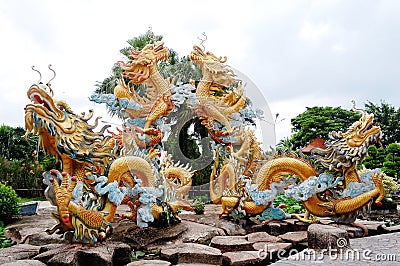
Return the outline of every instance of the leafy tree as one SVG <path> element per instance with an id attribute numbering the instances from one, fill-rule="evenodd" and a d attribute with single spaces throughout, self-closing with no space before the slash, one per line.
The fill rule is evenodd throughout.
<path id="1" fill-rule="evenodd" d="M 388 146 L 391 143 L 400 142 L 400 109 L 397 109 L 393 106 L 387 103 L 383 102 L 379 105 L 377 105 L 369 101 L 365 104 L 365 108 L 367 112 L 375 114 L 374 115 L 375 120 L 380 126 L 383 134 L 382 139 L 382 143 L 384 147 Z"/>
<path id="2" fill-rule="evenodd" d="M 199 169 L 195 173 L 193 179 L 193 184 L 197 185 L 209 182 L 211 170 L 211 164 L 205 168 L 200 167 L 196 164 L 204 165 L 203 158 L 209 158 L 210 153 L 209 142 L 207 145 L 200 140 L 208 136 L 207 129 L 203 126 L 198 118 L 191 113 L 191 110 L 182 106 L 179 112 L 175 113 L 171 113 L 168 123 L 172 121 L 177 122 L 171 128 L 171 132 L 167 142 L 163 143 L 165 149 L 172 155 L 175 162 L 179 161 L 185 164 L 190 161 L 193 169 Z M 196 65 L 191 62 L 188 56 L 180 58 L 173 49 L 169 49 L 170 56 L 168 61 L 159 62 L 157 67 L 164 78 L 174 78 L 173 82 L 176 84 L 183 83 L 187 83 L 191 80 L 198 81 L 201 77 L 201 69 Z M 147 45 L 163 39 L 163 35 L 156 35 L 150 30 L 144 34 L 133 38 L 127 41 L 129 46 L 121 49 L 120 52 L 126 59 L 130 58 L 130 52 L 132 49 L 137 50 L 141 50 Z M 114 65 L 110 76 L 106 78 L 101 82 L 97 82 L 95 92 L 102 94 L 112 94 L 117 83 L 117 80 L 122 77 L 122 70 L 119 65 Z M 132 89 L 141 95 L 145 94 L 146 84 L 136 85 L 130 84 Z M 191 161 L 182 160 L 182 154 Z M 109 110 L 110 114 L 113 115 L 113 111 Z M 194 158 L 199 160 L 193 162 Z"/>
<path id="3" fill-rule="evenodd" d="M 194 171 L 195 170 L 193 177 L 193 185 L 201 185 L 209 182 L 210 176 L 212 170 L 210 160 L 213 156 L 209 142 L 204 138 L 208 137 L 208 131 L 201 123 L 200 119 L 196 116 L 194 116 L 188 108 L 182 105 L 178 115 L 179 119 L 176 117 L 171 117 L 172 120 L 176 120 L 176 124 L 171 127 L 171 132 L 167 140 L 163 144 L 165 149 L 172 157 L 175 162 L 179 161 L 183 164 L 189 163 Z"/>
<path id="4" fill-rule="evenodd" d="M 188 56 L 180 58 L 177 52 L 170 48 L 168 48 L 170 55 L 168 61 L 163 61 L 158 63 L 159 72 L 163 75 L 164 78 L 174 77 L 176 82 L 188 83 L 190 79 L 195 80 L 199 80 L 201 76 L 201 69 L 196 65 L 192 64 Z M 131 50 L 141 50 L 148 44 L 158 41 L 162 41 L 163 37 L 162 35 L 155 35 L 150 29 L 148 32 L 128 40 L 127 43 L 130 45 L 119 50 L 120 52 L 126 59 L 131 58 L 130 53 Z M 96 82 L 96 88 L 95 92 L 101 94 L 112 94 L 117 83 L 117 80 L 122 77 L 122 70 L 118 63 L 112 66 L 111 75 L 100 82 Z M 130 84 L 136 92 L 140 94 L 144 93 L 146 86 L 142 84 L 138 85 Z M 109 110 L 110 114 L 114 115 L 115 111 Z"/>
<path id="5" fill-rule="evenodd" d="M 330 132 L 335 131 L 346 131 L 351 124 L 360 118 L 360 114 L 337 107 L 307 107 L 307 110 L 293 119 L 291 119 L 292 129 L 291 129 L 293 133 L 290 139 L 290 141 L 295 149 L 304 147 L 317 137 L 327 140 Z"/>
<path id="6" fill-rule="evenodd" d="M 400 145 L 395 143 L 390 143 L 392 144 L 389 144 L 386 150 L 387 155 L 384 163 L 384 167 L 382 169 L 386 174 L 393 177 L 397 180 L 400 176 Z"/>
<path id="7" fill-rule="evenodd" d="M 37 152 L 38 136 L 29 135 L 26 139 L 24 136 L 25 132 L 24 128 L 18 127 L 14 128 L 3 124 L 0 128 L 0 182 L 4 182 L 16 189 L 42 189 L 42 172 L 56 167 L 55 158 L 38 151 Z"/>
<path id="8" fill-rule="evenodd" d="M 386 155 L 386 150 L 382 147 L 377 148 L 375 145 L 372 145 L 368 147 L 368 156 L 363 160 L 362 164 L 368 169 L 382 168 L 384 164 Z"/>
<path id="9" fill-rule="evenodd" d="M 4 158 L 9 160 L 18 159 L 16 160 L 25 159 L 31 157 L 32 153 L 36 148 L 39 137 L 30 135 L 26 140 L 24 136 L 25 131 L 22 127 L 18 127 L 14 128 L 3 124 L 0 128 L 0 155 Z"/>
<path id="10" fill-rule="evenodd" d="M 146 32 L 148 33 L 133 38 L 128 40 L 127 42 L 130 46 L 120 49 L 120 52 L 124 57 L 129 58 L 130 56 L 129 54 L 131 49 L 138 50 L 143 49 L 146 44 L 152 43 L 155 41 L 160 41 L 163 37 L 160 35 L 155 36 L 151 31 Z M 112 94 L 116 85 L 117 85 L 117 80 L 122 77 L 122 71 L 121 67 L 116 63 L 111 70 L 111 75 L 100 82 L 98 81 L 96 84 L 96 88 L 95 92 L 101 94 Z"/>

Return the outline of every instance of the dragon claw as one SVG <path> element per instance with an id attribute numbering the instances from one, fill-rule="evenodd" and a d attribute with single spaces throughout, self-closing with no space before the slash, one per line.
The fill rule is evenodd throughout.
<path id="1" fill-rule="evenodd" d="M 334 212 L 333 213 L 335 206 L 333 202 L 327 202 L 325 203 L 317 203 L 318 206 L 328 209 L 325 212 L 329 214 L 333 214 Z"/>
<path id="2" fill-rule="evenodd" d="M 383 174 L 379 173 L 374 173 L 372 176 L 372 181 L 374 182 L 375 188 L 378 192 L 379 196 L 375 201 L 375 203 L 381 202 L 381 201 L 385 196 L 385 192 L 384 187 L 382 182 L 383 178 Z"/>

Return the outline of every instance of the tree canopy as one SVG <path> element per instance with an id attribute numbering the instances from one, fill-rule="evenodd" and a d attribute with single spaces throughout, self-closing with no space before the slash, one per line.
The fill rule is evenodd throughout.
<path id="1" fill-rule="evenodd" d="M 190 110 L 186 110 L 183 104 L 179 113 L 179 118 L 176 113 L 172 113 L 168 119 L 168 123 L 175 122 L 171 127 L 171 134 L 169 134 L 168 140 L 163 142 L 164 148 L 172 155 L 175 162 L 179 161 L 184 164 L 188 163 L 182 158 L 182 155 L 188 159 L 191 159 L 192 165 L 192 169 L 201 170 L 195 172 L 193 179 L 193 185 L 198 185 L 209 182 L 209 178 L 211 171 L 211 164 L 204 168 L 204 158 L 208 158 L 213 155 L 210 150 L 210 143 L 202 141 L 208 134 L 207 130 L 196 115 L 192 114 Z M 169 48 L 170 57 L 168 61 L 159 62 L 157 66 L 161 75 L 165 78 L 173 78 L 174 84 L 179 83 L 189 83 L 190 80 L 199 81 L 201 77 L 201 69 L 196 65 L 191 62 L 188 56 L 180 57 L 173 49 Z M 129 46 L 120 49 L 120 52 L 126 59 L 130 59 L 130 50 L 141 50 L 147 45 L 163 39 L 163 35 L 155 35 L 150 29 L 148 32 L 128 40 L 127 42 Z M 122 77 L 122 70 L 117 63 L 112 69 L 110 76 L 105 78 L 102 82 L 97 82 L 95 93 L 103 94 L 112 94 L 117 83 L 117 80 Z M 136 93 L 143 94 L 147 86 L 145 84 L 135 85 L 127 82 Z M 109 112 L 113 115 L 113 110 Z M 179 153 L 176 149 L 180 149 Z M 196 161 L 200 166 L 196 165 Z"/>
<path id="2" fill-rule="evenodd" d="M 370 113 L 374 113 L 375 120 L 381 128 L 383 134 L 382 139 L 382 143 L 385 148 L 391 143 L 400 142 L 400 108 L 396 110 L 394 106 L 383 101 L 378 105 L 368 101 L 365 105 L 365 110 Z"/>
<path id="3" fill-rule="evenodd" d="M 354 122 L 360 118 L 360 114 L 353 111 L 349 111 L 338 107 L 321 107 L 317 106 L 315 107 L 307 107 L 307 110 L 293 119 L 291 119 L 292 129 L 291 128 L 292 134 L 290 141 L 294 148 L 296 149 L 304 147 L 317 137 L 321 137 L 323 139 L 328 139 L 328 136 L 331 131 L 345 131 Z"/>

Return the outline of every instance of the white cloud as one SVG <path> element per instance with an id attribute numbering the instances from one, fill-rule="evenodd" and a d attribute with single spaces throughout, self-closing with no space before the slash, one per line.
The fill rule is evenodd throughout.
<path id="1" fill-rule="evenodd" d="M 309 21 L 305 21 L 299 33 L 299 38 L 304 41 L 313 44 L 318 44 L 320 43 L 322 38 L 327 35 L 329 34 L 331 28 L 329 24 L 327 23 L 313 23 Z"/>
<path id="2" fill-rule="evenodd" d="M 24 126 L 24 107 L 28 100 L 25 95 L 29 86 L 37 81 L 37 74 L 29 68 L 35 64 L 42 72 L 45 81 L 53 75 L 46 67 L 50 62 L 58 73 L 53 85 L 55 96 L 66 100 L 76 112 L 86 111 L 91 108 L 102 109 L 102 105 L 95 105 L 87 99 L 94 90 L 94 83 L 108 76 L 113 64 L 121 58 L 118 50 L 126 45 L 126 40 L 145 33 L 150 26 L 156 34 L 163 35 L 166 46 L 173 48 L 182 56 L 187 55 L 195 44 L 199 44 L 198 36 L 204 31 L 208 37 L 204 47 L 218 55 L 228 57 L 228 63 L 248 76 L 261 91 L 268 103 L 272 116 L 277 113 L 285 119 L 276 126 L 277 140 L 290 135 L 290 119 L 304 111 L 306 106 L 339 106 L 350 108 L 352 98 L 363 104 L 367 99 L 377 103 L 382 99 L 396 106 L 400 106 L 400 93 L 398 89 L 400 82 L 399 54 L 400 38 L 398 31 L 400 19 L 396 12 L 400 7 L 400 3 L 395 1 L 259 1 L 155 1 L 150 2 L 124 1 L 3 1 L 0 11 L 0 34 L 2 41 L 0 52 L 0 91 L 2 95 L 0 105 L 1 123 L 13 126 Z"/>

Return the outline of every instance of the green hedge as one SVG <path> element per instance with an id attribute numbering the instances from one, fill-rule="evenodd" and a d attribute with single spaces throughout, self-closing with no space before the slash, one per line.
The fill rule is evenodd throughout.
<path id="1" fill-rule="evenodd" d="M 12 187 L 6 185 L 2 183 L 0 183 L 0 221 L 2 221 L 6 224 L 13 220 L 12 219 L 20 214 L 20 199 Z"/>

